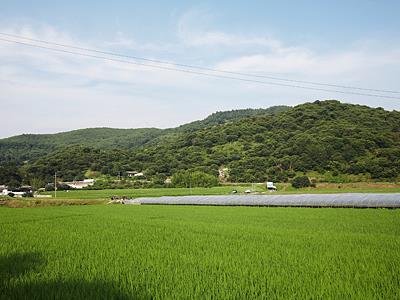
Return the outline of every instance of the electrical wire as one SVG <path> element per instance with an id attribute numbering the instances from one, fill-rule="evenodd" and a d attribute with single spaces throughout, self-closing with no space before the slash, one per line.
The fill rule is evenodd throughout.
<path id="1" fill-rule="evenodd" d="M 49 47 L 40 45 L 32 44 L 24 42 L 0 38 L 0 41 L 4 41 L 21 45 L 54 51 L 58 52 L 65 53 L 87 57 L 129 64 L 171 71 L 181 72 L 185 73 L 205 76 L 209 77 L 227 79 L 240 81 L 260 84 L 280 86 L 301 89 L 319 91 L 356 95 L 372 97 L 375 97 L 400 100 L 400 97 L 391 96 L 376 94 L 364 93 L 348 91 L 345 91 L 304 86 L 265 81 L 244 78 L 222 75 L 220 75 L 202 72 L 171 67 L 147 64 L 138 62 L 118 59 L 102 56 L 95 55 L 84 53 Z"/>
<path id="2" fill-rule="evenodd" d="M 102 54 L 145 61 L 159 64 L 174 65 L 179 67 L 183 67 L 193 69 L 197 69 L 201 70 L 242 76 L 249 77 L 262 78 L 274 80 L 298 83 L 321 86 L 325 86 L 338 88 L 358 90 L 367 91 L 400 94 L 400 91 L 367 88 L 347 85 L 343 85 L 324 83 L 312 81 L 297 80 L 293 79 L 278 77 L 263 75 L 238 72 L 198 66 L 164 61 L 129 55 L 126 55 L 113 52 L 99 50 L 76 46 L 59 43 L 52 42 L 40 39 L 36 39 L 18 35 L 0 32 L 0 35 L 12 37 L 36 42 L 68 48 L 87 51 Z"/>

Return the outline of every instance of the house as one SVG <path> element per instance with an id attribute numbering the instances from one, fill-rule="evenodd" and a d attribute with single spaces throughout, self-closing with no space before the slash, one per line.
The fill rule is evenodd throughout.
<path id="1" fill-rule="evenodd" d="M 22 191 L 10 191 L 7 189 L 3 189 L 1 195 L 5 196 L 9 196 L 10 194 L 14 196 L 12 197 L 20 198 L 24 197 L 27 193 L 28 192 Z"/>
<path id="2" fill-rule="evenodd" d="M 268 189 L 266 190 L 273 190 L 273 191 L 277 190 L 276 185 L 275 187 L 273 182 L 267 182 L 266 188 Z"/>
<path id="3" fill-rule="evenodd" d="M 132 178 L 133 177 L 143 177 L 144 175 L 144 173 L 143 172 L 133 171 L 127 171 L 126 173 L 128 177 Z"/>
<path id="4" fill-rule="evenodd" d="M 140 172 L 134 171 L 127 171 L 126 173 L 128 177 L 132 178 L 133 177 Z"/>

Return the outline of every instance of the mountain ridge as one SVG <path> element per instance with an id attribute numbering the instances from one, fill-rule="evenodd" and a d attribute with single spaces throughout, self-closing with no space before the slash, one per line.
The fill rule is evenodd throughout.
<path id="1" fill-rule="evenodd" d="M 138 170 L 144 172 L 148 180 L 162 182 L 162 178 L 186 171 L 193 172 L 199 171 L 217 176 L 220 168 L 229 168 L 229 180 L 235 182 L 289 181 L 297 174 L 312 172 L 334 176 L 344 174 L 365 180 L 372 179 L 383 179 L 398 180 L 400 172 L 400 112 L 394 111 L 390 112 L 382 109 L 359 105 L 341 103 L 335 100 L 328 100 L 302 104 L 279 113 L 268 115 L 264 114 L 252 116 L 194 130 L 187 130 L 158 137 L 156 143 L 149 143 L 140 148 L 130 149 L 96 149 L 90 145 L 70 145 L 65 148 L 60 148 L 36 160 L 22 166 L 18 171 L 26 178 L 40 178 L 50 181 L 55 172 L 65 180 L 84 178 L 86 171 L 91 170 L 107 175 L 115 176 L 129 170 Z"/>
<path id="2" fill-rule="evenodd" d="M 157 143 L 158 137 L 176 134 L 182 132 L 199 129 L 250 116 L 264 114 L 275 114 L 290 108 L 286 106 L 274 106 L 264 109 L 243 109 L 219 112 L 214 113 L 201 120 L 194 121 L 174 128 L 161 129 L 152 127 L 148 128 L 131 128 L 127 129 L 102 127 L 79 129 L 51 134 L 24 134 L 0 139 L 0 163 L 15 161 L 19 163 L 26 161 L 37 159 L 52 152 L 59 148 L 75 144 L 90 146 L 102 149 L 134 149 L 142 147 L 151 142 Z"/>

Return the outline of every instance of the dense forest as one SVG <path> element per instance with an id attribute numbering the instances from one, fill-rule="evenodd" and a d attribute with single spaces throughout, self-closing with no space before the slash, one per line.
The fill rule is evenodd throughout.
<path id="1" fill-rule="evenodd" d="M 82 129 L 54 134 L 25 134 L 4 139 L 0 139 L 0 164 L 11 162 L 19 164 L 27 161 L 31 162 L 52 152 L 71 145 L 80 145 L 93 147 L 99 149 L 118 149 L 131 150 L 142 147 L 149 144 L 155 144 L 159 142 L 159 138 L 165 136 L 169 137 L 179 133 L 196 130 L 257 115 L 266 115 L 275 114 L 290 108 L 286 106 L 275 106 L 265 109 L 244 109 L 221 112 L 217 112 L 209 116 L 203 120 L 196 121 L 174 128 L 167 129 L 149 128 L 127 129 L 101 128 L 94 128 Z"/>
<path id="2" fill-rule="evenodd" d="M 300 173 L 315 172 L 321 174 L 328 173 L 335 177 L 344 174 L 362 175 L 366 178 L 385 180 L 399 179 L 400 169 L 400 112 L 349 104 L 344 104 L 334 100 L 302 104 L 292 108 L 284 107 L 275 107 L 264 110 L 245 110 L 215 113 L 204 120 L 191 123 L 172 129 L 161 130 L 155 129 L 120 130 L 118 134 L 114 134 L 112 129 L 87 129 L 86 133 L 90 136 L 80 139 L 76 137 L 78 131 L 64 133 L 65 138 L 63 142 L 51 140 L 49 136 L 34 135 L 14 137 L 0 141 L 1 164 L 0 169 L 0 184 L 18 180 L 28 182 L 36 178 L 49 182 L 55 171 L 63 180 L 82 179 L 88 170 L 103 174 L 116 176 L 129 170 L 143 171 L 147 180 L 155 180 L 178 174 L 201 172 L 217 177 L 219 169 L 227 169 L 226 180 L 234 182 L 262 182 L 268 180 L 283 182 L 290 180 Z M 30 159 L 25 164 L 21 159 Z"/>

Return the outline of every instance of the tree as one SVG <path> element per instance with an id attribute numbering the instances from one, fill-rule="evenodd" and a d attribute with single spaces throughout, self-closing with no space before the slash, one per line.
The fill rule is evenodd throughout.
<path id="1" fill-rule="evenodd" d="M 210 187 L 218 185 L 218 181 L 217 177 L 203 172 L 201 171 L 193 171 L 195 172 L 187 171 L 176 172 L 172 177 L 172 184 L 177 187 L 187 187 L 185 188 L 194 187 Z"/>
<path id="2" fill-rule="evenodd" d="M 307 176 L 297 176 L 299 177 L 295 177 L 292 181 L 292 186 L 295 188 L 300 188 L 309 187 L 311 184 L 311 182 Z"/>
<path id="3" fill-rule="evenodd" d="M 35 177 L 31 179 L 30 184 L 32 186 L 32 190 L 35 191 L 36 191 L 41 188 L 44 187 L 45 183 L 44 181 L 38 178 Z"/>

